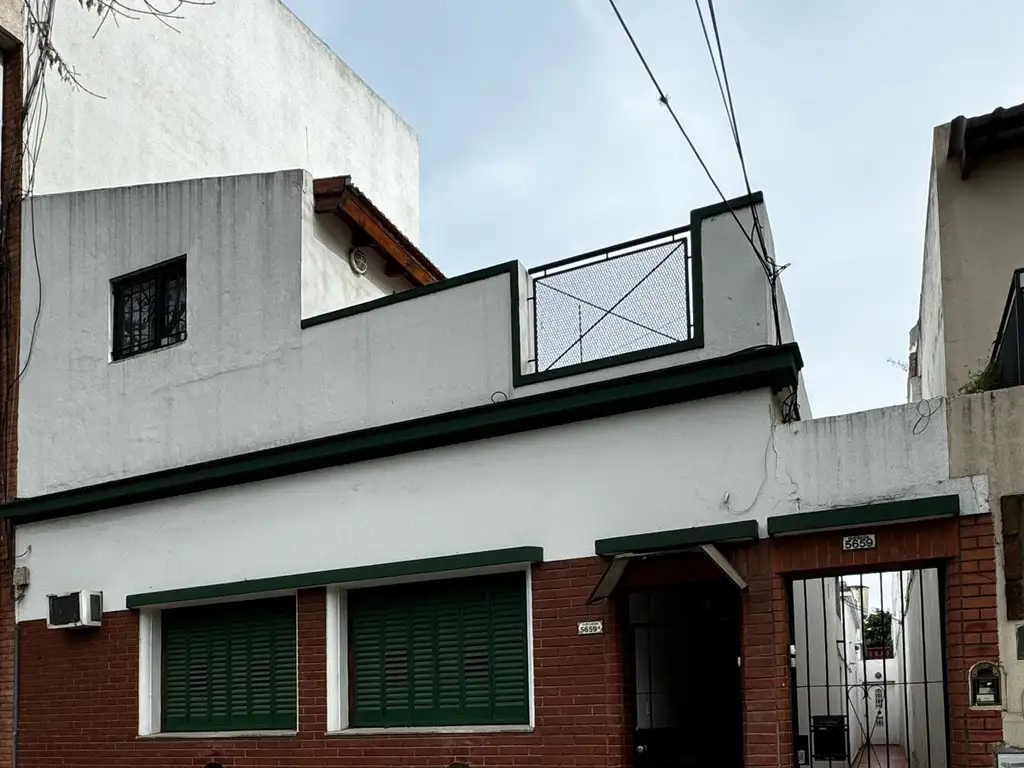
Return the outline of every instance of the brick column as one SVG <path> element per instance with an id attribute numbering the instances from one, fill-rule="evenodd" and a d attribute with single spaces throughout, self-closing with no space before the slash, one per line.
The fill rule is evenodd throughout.
<path id="1" fill-rule="evenodd" d="M 0 201 L 0 209 L 6 217 L 3 235 L 3 257 L 0 261 L 0 396 L 0 440 L 3 477 L 0 486 L 0 503 L 17 497 L 18 419 L 18 392 L 17 379 L 19 368 L 21 264 L 21 204 L 23 141 L 22 137 L 23 49 L 19 46 L 3 52 L 2 125 L 0 129 Z M 0 768 L 13 768 L 15 734 L 14 707 L 15 634 L 17 629 L 11 579 L 14 563 L 14 526 L 4 519 L 0 524 Z"/>

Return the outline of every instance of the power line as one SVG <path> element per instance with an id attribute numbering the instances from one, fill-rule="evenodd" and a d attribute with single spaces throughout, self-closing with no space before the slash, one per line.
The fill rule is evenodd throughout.
<path id="1" fill-rule="evenodd" d="M 715 39 L 724 87 L 723 99 L 733 134 L 746 190 L 748 197 L 752 192 L 743 152 L 733 100 L 713 0 L 707 0 Z M 777 282 L 780 271 L 775 263 L 769 261 L 763 226 L 760 220 L 755 206 L 752 213 L 755 230 L 761 250 L 765 257 L 762 264 L 769 282 L 776 339 L 776 345 L 782 342 L 778 301 Z M 700 8 L 700 0 L 695 1 L 717 79 L 718 69 L 707 35 L 707 31 Z M 721 91 L 722 82 L 718 83 Z"/>
<path id="2" fill-rule="evenodd" d="M 669 113 L 707 177 L 720 197 L 764 269 L 768 270 L 767 257 L 760 252 L 745 228 L 689 136 L 669 101 L 669 98 L 663 90 L 617 6 L 615 0 L 608 0 L 621 26 L 659 95 L 659 102 L 666 107 Z"/>

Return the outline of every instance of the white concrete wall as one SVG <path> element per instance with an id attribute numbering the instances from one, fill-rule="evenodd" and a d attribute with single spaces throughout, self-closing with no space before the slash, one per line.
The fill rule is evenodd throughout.
<path id="1" fill-rule="evenodd" d="M 954 394 L 988 363 L 1014 269 L 1024 265 L 1024 235 L 1019 220 L 1024 201 L 1024 150 L 1002 152 L 982 158 L 966 180 L 961 179 L 959 162 L 946 158 L 949 134 L 949 124 L 934 129 L 932 160 L 926 227 L 920 315 L 921 330 L 922 396 Z"/>
<path id="2" fill-rule="evenodd" d="M 946 368 L 945 328 L 942 286 L 942 268 L 940 246 L 936 170 L 933 164 L 930 178 L 925 228 L 925 237 L 921 293 L 919 307 L 918 369 L 920 377 L 920 396 L 925 399 L 947 395 Z"/>
<path id="3" fill-rule="evenodd" d="M 515 397 L 722 355 L 768 342 L 768 314 L 765 278 L 731 216 L 704 222 L 705 346 L 699 350 L 512 389 L 510 277 L 500 275 L 302 330 L 300 318 L 363 302 L 408 286 L 403 280 L 385 277 L 381 262 L 373 262 L 368 276 L 356 276 L 346 261 L 351 235 L 341 222 L 314 214 L 310 175 L 294 171 L 264 175 L 199 180 L 32 198 L 25 207 L 22 294 L 22 352 L 29 363 L 21 387 L 19 495 L 30 496 L 228 456 L 265 447 L 489 403 L 496 392 Z M 111 279 L 184 253 L 187 257 L 188 339 L 183 344 L 114 363 L 110 361 Z M 521 295 L 522 336 L 529 339 L 533 327 Z M 34 323 L 42 283 L 42 314 Z M 527 278 L 521 266 L 517 278 L 522 286 Z"/>
<path id="4" fill-rule="evenodd" d="M 847 692 L 855 689 L 859 674 L 855 664 L 844 662 L 844 658 L 852 660 L 859 630 L 849 622 L 843 622 L 841 601 L 837 596 L 836 578 L 816 578 L 794 581 L 792 594 L 796 652 L 796 692 L 797 718 L 800 734 L 810 735 L 811 717 L 818 715 L 846 715 L 851 725 L 851 755 L 856 753 L 863 738 L 857 727 L 857 722 Z M 811 766 L 827 766 L 827 762 L 811 761 Z"/>
<path id="5" fill-rule="evenodd" d="M 304 197 L 301 263 L 301 315 L 304 319 L 407 290 L 413 286 L 402 277 L 388 277 L 385 273 L 385 260 L 372 248 L 365 247 L 361 249 L 367 256 L 368 271 L 360 276 L 351 267 L 349 257 L 352 246 L 352 233 L 348 226 L 333 214 L 315 214 L 312 198 Z"/>
<path id="6" fill-rule="evenodd" d="M 767 456 L 768 476 L 774 480 L 774 491 L 797 511 L 803 511 L 870 503 L 881 500 L 951 494 L 959 494 L 963 514 L 988 511 L 988 483 L 983 474 L 950 479 L 946 412 L 943 399 L 934 400 L 776 426 L 773 445 Z"/>
<path id="7" fill-rule="evenodd" d="M 907 652 L 900 671 L 908 689 L 908 725 L 909 743 L 907 750 L 911 768 L 943 768 L 946 764 L 946 748 L 945 731 L 946 713 L 942 681 L 945 674 L 941 648 L 942 627 L 938 601 L 931 598 L 938 593 L 938 573 L 934 568 L 922 571 L 905 572 L 903 580 L 905 609 L 903 625 L 896 637 L 897 645 L 920 650 L 915 653 Z"/>
<path id="8" fill-rule="evenodd" d="M 37 194 L 160 182 L 191 178 L 306 168 L 316 177 L 351 174 L 356 183 L 413 242 L 419 235 L 418 142 L 411 128 L 278 0 L 221 0 L 202 7 L 184 5 L 174 23 L 180 34 L 151 18 L 105 24 L 96 36 L 98 14 L 79 9 L 77 2 L 61 0 L 57 5 L 53 37 L 56 47 L 77 71 L 81 84 L 102 98 L 75 89 L 51 73 L 47 81 L 48 113 L 34 188 Z"/>
<path id="9" fill-rule="evenodd" d="M 24 18 L 24 0 L 0 0 L 0 27 L 4 39 L 0 39 L 0 44 L 15 42 L 24 42 L 25 37 Z"/>
<path id="10" fill-rule="evenodd" d="M 772 462 L 771 394 L 762 389 L 451 447 L 316 471 L 263 482 L 18 527 L 18 551 L 32 550 L 20 564 L 30 566 L 34 583 L 21 607 L 21 618 L 41 618 L 47 593 L 86 588 L 103 589 L 108 609 L 122 608 L 127 594 L 524 545 L 541 545 L 550 560 L 592 556 L 595 539 L 701 525 L 807 511 L 819 491 L 831 487 L 828 507 L 891 499 L 912 480 L 903 474 L 897 487 L 888 475 L 866 470 L 879 446 L 877 433 L 854 439 L 833 431 L 834 438 L 866 447 L 857 457 L 847 453 L 843 474 L 861 479 L 856 489 L 826 481 L 836 469 L 837 454 L 796 450 L 797 441 L 823 442 L 783 427 L 775 445 L 783 465 Z M 919 472 L 920 490 L 956 492 L 957 484 L 934 484 L 918 463 L 901 472 Z M 978 512 L 977 505 L 965 503 L 964 513 Z M 340 361 L 353 359 L 340 351 Z"/>
<path id="11" fill-rule="evenodd" d="M 506 274 L 306 330 L 300 328 L 304 205 L 311 205 L 311 177 L 295 171 L 261 176 L 234 177 L 34 198 L 24 208 L 22 355 L 26 367 L 19 404 L 19 495 L 29 496 L 182 465 L 284 443 L 488 403 L 496 390 L 511 391 L 510 291 Z M 186 253 L 188 288 L 188 339 L 181 345 L 110 363 L 111 278 Z M 39 281 L 42 285 L 42 311 L 35 325 Z"/>
<path id="12" fill-rule="evenodd" d="M 33 547 L 23 564 L 31 567 L 33 584 L 21 606 L 23 619 L 42 617 L 47 595 L 66 585 L 100 585 L 108 611 L 123 608 L 126 595 L 131 593 L 525 545 L 543 545 L 548 560 L 593 556 L 595 538 L 721 522 L 721 498 L 730 487 L 736 496 L 752 496 L 757 489 L 769 425 L 769 392 L 754 391 L 451 447 L 333 468 L 237 487 L 19 527 L 19 547 Z M 726 465 L 737 468 L 728 478 L 719 469 Z"/>

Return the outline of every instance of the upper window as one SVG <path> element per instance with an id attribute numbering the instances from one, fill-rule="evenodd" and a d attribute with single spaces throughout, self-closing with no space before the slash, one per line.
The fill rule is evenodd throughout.
<path id="1" fill-rule="evenodd" d="M 528 641 L 525 574 L 516 573 L 355 590 L 348 594 L 348 620 L 351 726 L 360 727 L 529 724 Z"/>
<path id="2" fill-rule="evenodd" d="M 166 610 L 161 614 L 162 650 L 162 730 L 166 732 L 187 732 L 261 730 L 293 730 L 297 727 L 296 610 L 294 597 L 287 597 Z"/>
<path id="3" fill-rule="evenodd" d="M 117 279 L 112 282 L 114 303 L 113 356 L 115 360 L 184 341 L 186 337 L 186 264 L 184 256 Z"/>

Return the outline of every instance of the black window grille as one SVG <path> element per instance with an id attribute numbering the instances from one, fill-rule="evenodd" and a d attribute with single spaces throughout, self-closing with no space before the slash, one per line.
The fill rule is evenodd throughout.
<path id="1" fill-rule="evenodd" d="M 186 259 L 182 257 L 117 279 L 112 282 L 114 302 L 114 330 L 112 356 L 116 360 L 184 341 L 186 337 Z"/>

